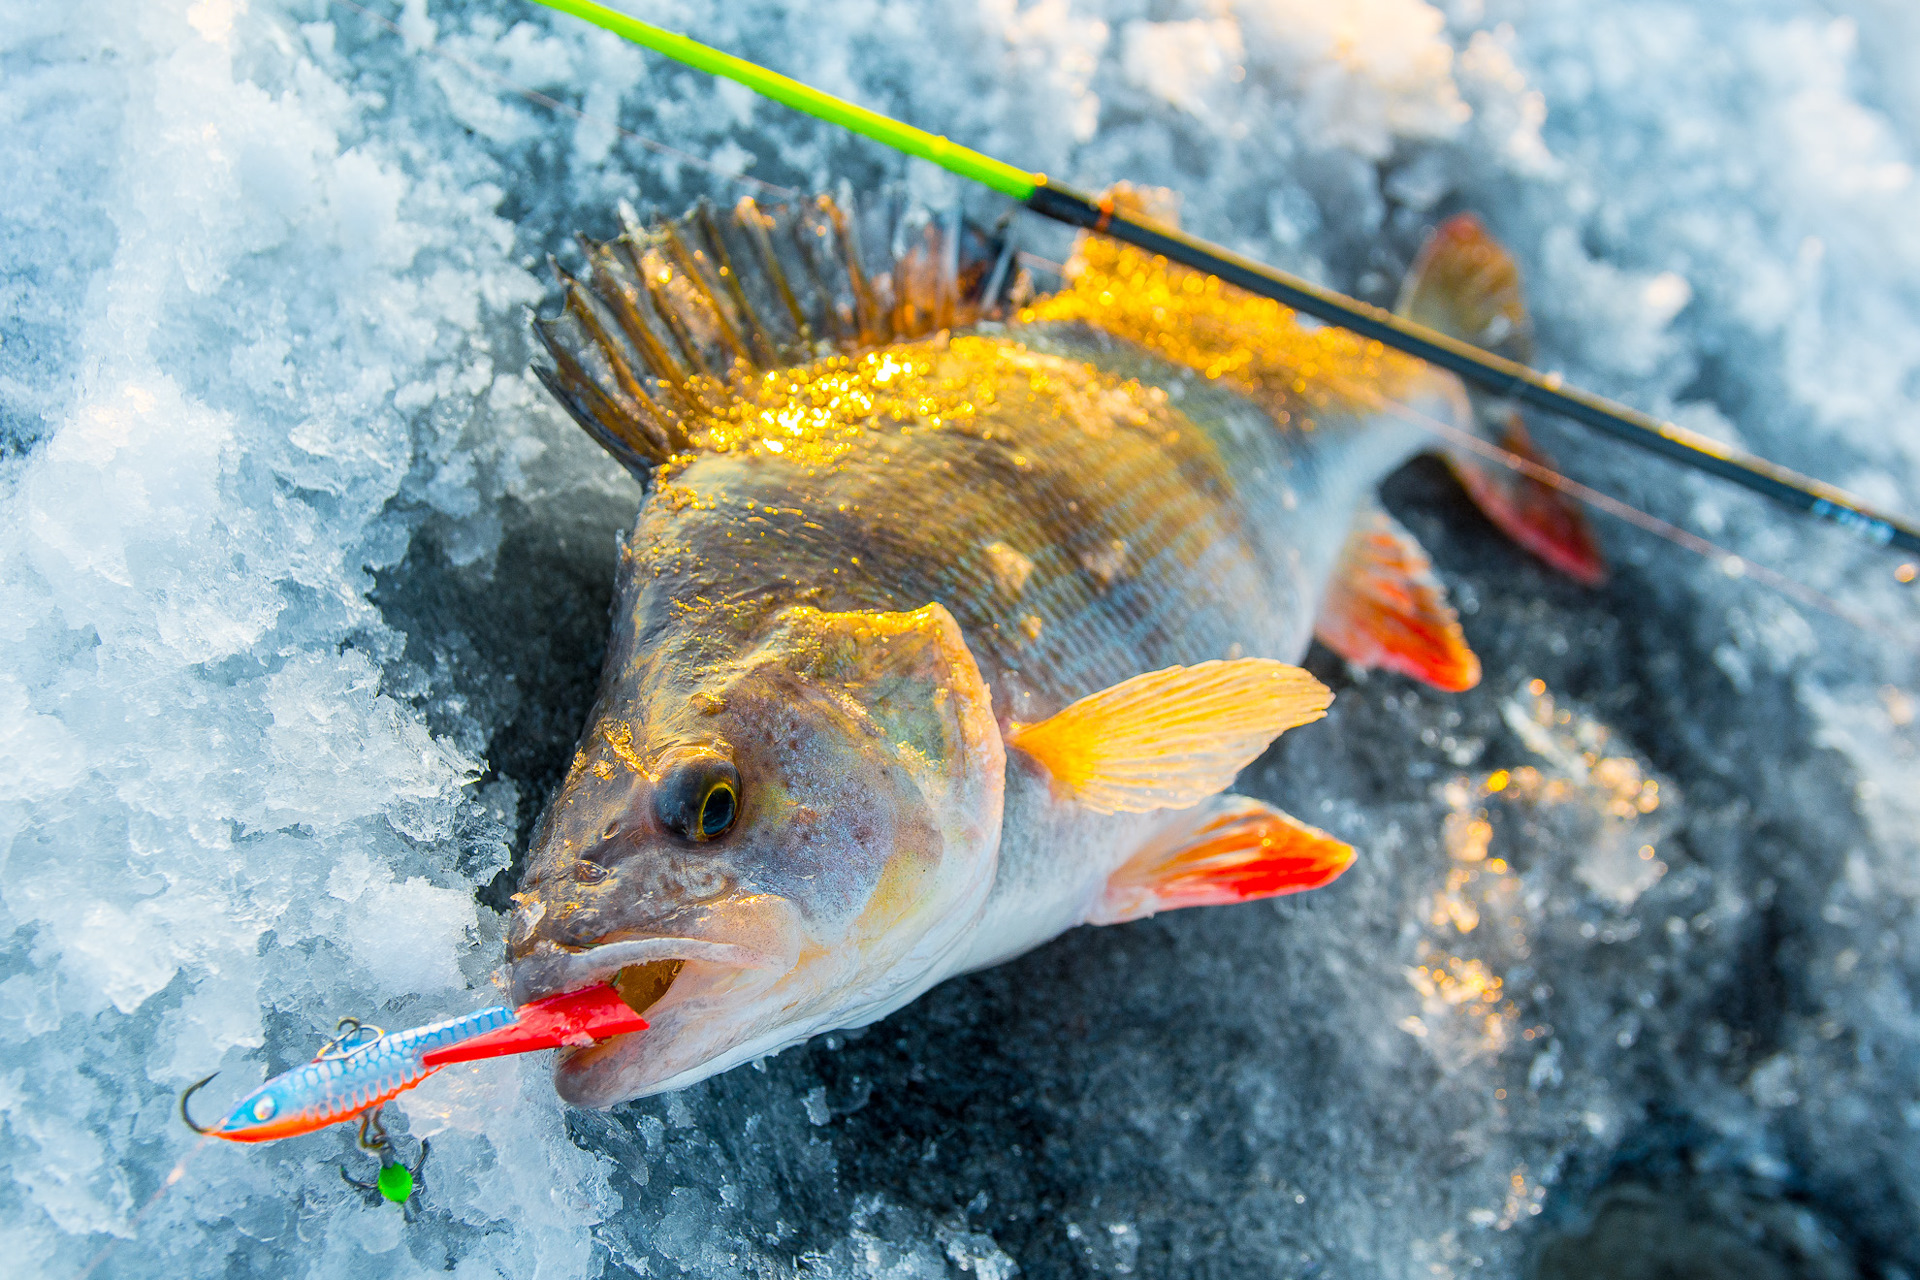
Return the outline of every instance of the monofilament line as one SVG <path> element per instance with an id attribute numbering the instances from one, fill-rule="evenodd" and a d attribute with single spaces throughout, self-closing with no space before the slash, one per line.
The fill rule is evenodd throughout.
<path id="1" fill-rule="evenodd" d="M 543 5 L 579 18 L 702 71 L 736 81 L 762 95 L 983 184 L 1056 221 L 1105 234 L 1436 365 L 1487 391 L 1554 412 L 1625 442 L 1755 491 L 1804 514 L 1834 523 L 1876 545 L 1920 553 L 1920 526 L 1875 510 L 1855 495 L 1632 409 L 1393 314 L 1054 182 L 1042 173 L 1025 171 L 765 68 L 588 0 L 538 0 Z"/>
<path id="2" fill-rule="evenodd" d="M 1750 560 L 1729 549 L 1612 496 L 1574 480 L 1538 462 L 1518 454 L 1402 402 L 1386 397 L 1374 389 L 1334 380 L 1342 393 L 1401 418 L 1447 442 L 1537 481 L 1590 506 L 1714 562 L 1729 576 L 1748 578 L 1814 610 L 1820 611 L 1906 649 L 1919 648 L 1912 637 L 1849 607 L 1806 584 Z"/>

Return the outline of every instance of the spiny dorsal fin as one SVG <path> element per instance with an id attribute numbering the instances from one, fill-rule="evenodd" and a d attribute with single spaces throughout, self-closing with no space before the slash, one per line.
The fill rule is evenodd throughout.
<path id="1" fill-rule="evenodd" d="M 1426 554 L 1409 533 L 1381 509 L 1362 508 L 1337 563 L 1315 629 L 1317 638 L 1359 668 L 1380 667 L 1413 677 L 1447 691 L 1463 691 L 1479 683 L 1481 663 L 1468 645 Z"/>
<path id="2" fill-rule="evenodd" d="M 1006 742 L 1037 761 L 1075 802 L 1096 814 L 1186 808 L 1223 789 L 1283 731 L 1322 718 L 1333 694 L 1305 670 L 1272 660 L 1247 658 L 1171 667 L 1141 675 L 1081 699 L 1039 724 L 1009 726 Z"/>
<path id="3" fill-rule="evenodd" d="M 603 245 L 581 238 L 589 270 L 578 280 L 554 266 L 566 299 L 559 315 L 534 321 L 554 367 L 535 372 L 591 436 L 644 481 L 653 468 L 687 448 L 698 419 L 724 409 L 746 377 L 836 354 L 852 354 L 973 322 L 981 316 L 981 294 L 1000 246 L 956 217 L 943 222 L 883 203 L 851 211 L 830 196 L 766 209 L 745 198 L 724 216 L 704 202 L 682 217 L 642 226 L 630 219 L 622 235 Z M 877 259 L 862 249 L 870 241 L 885 246 Z"/>

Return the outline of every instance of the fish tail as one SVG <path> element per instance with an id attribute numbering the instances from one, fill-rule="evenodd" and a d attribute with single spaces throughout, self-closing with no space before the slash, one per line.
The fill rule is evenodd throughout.
<path id="1" fill-rule="evenodd" d="M 1397 310 L 1400 315 L 1522 364 L 1532 358 L 1531 323 L 1516 262 L 1474 214 L 1460 214 L 1443 223 L 1427 240 L 1404 283 Z M 1514 541 L 1553 567 L 1588 585 L 1604 580 L 1606 569 L 1597 541 L 1577 505 L 1536 478 L 1494 464 L 1461 446 L 1447 446 L 1441 451 L 1477 506 Z M 1551 468 L 1551 462 L 1531 440 L 1519 409 L 1510 401 L 1471 390 L 1473 429 L 1483 438 L 1521 459 Z"/>
<path id="2" fill-rule="evenodd" d="M 701 420 L 723 413 L 756 375 L 838 354 L 851 355 L 972 323 L 988 312 L 1003 273 L 993 270 L 1004 249 L 998 236 L 953 214 L 943 218 L 883 200 L 862 206 L 825 195 L 768 208 L 746 197 L 723 214 L 704 201 L 682 217 L 643 224 L 627 213 L 624 233 L 605 244 L 580 238 L 588 269 L 580 279 L 553 266 L 565 299 L 559 314 L 533 321 L 552 363 L 535 371 L 549 390 L 594 440 L 645 483 L 654 468 L 694 447 Z"/>

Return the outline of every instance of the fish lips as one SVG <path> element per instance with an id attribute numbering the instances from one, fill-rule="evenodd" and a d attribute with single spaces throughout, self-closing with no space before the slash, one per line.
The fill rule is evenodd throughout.
<path id="1" fill-rule="evenodd" d="M 569 948 L 545 942 L 511 963 L 509 974 L 515 1004 L 524 1004 L 610 981 L 621 969 L 658 960 L 704 961 L 727 969 L 784 972 L 791 968 L 795 957 L 744 944 L 691 937 L 653 935 L 606 941 L 582 948 Z"/>
<path id="2" fill-rule="evenodd" d="M 603 1107 L 640 1095 L 725 1053 L 742 1029 L 742 1016 L 758 997 L 797 967 L 803 945 L 802 933 L 793 904 L 770 895 L 759 895 L 722 913 L 732 938 L 622 932 L 588 946 L 574 948 L 544 941 L 512 962 L 508 977 L 518 1004 L 610 981 L 624 968 L 661 961 L 685 962 L 663 993 L 643 1011 L 649 1029 L 613 1037 L 592 1046 L 561 1049 L 555 1063 L 555 1086 L 564 1099 L 579 1106 Z"/>

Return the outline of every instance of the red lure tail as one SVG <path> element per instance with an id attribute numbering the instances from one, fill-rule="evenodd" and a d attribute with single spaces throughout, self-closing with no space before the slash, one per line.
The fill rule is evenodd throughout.
<path id="1" fill-rule="evenodd" d="M 632 1010 L 610 985 L 599 985 L 525 1004 L 517 1011 L 515 1023 L 424 1055 L 422 1061 L 429 1068 L 568 1045 L 583 1045 L 648 1028 L 648 1023 Z"/>

